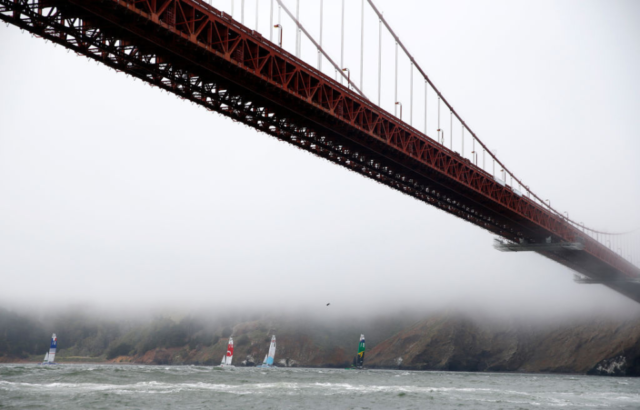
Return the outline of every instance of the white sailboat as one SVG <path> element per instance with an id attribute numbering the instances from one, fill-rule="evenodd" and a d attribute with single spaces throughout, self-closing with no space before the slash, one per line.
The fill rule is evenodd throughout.
<path id="1" fill-rule="evenodd" d="M 45 365 L 56 364 L 54 361 L 56 353 L 57 345 L 57 337 L 55 333 L 52 335 L 49 352 L 47 352 L 43 361 L 43 362 L 39 364 Z"/>
<path id="2" fill-rule="evenodd" d="M 230 336 L 229 340 L 226 354 L 223 357 L 221 362 L 220 367 L 224 368 L 227 367 L 236 367 L 232 365 L 232 361 L 234 348 L 233 340 Z"/>
<path id="3" fill-rule="evenodd" d="M 268 353 L 265 357 L 265 358 L 262 364 L 255 367 L 264 368 L 271 368 L 275 367 L 274 364 L 274 360 L 276 349 L 276 339 L 275 335 L 273 335 L 271 341 Z"/>

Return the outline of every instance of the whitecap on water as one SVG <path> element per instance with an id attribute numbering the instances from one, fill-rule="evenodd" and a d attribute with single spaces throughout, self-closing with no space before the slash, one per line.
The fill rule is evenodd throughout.
<path id="1" fill-rule="evenodd" d="M 332 369 L 281 369 L 274 371 L 238 368 L 232 373 L 216 372 L 205 366 L 92 366 L 64 366 L 46 373 L 35 367 L 27 373 L 8 374 L 7 366 L 0 377 L 0 395 L 3 399 L 12 394 L 18 402 L 23 396 L 46 404 L 53 395 L 59 403 L 68 399 L 70 404 L 76 397 L 91 397 L 92 402 L 104 404 L 119 403 L 124 400 L 136 407 L 151 403 L 153 397 L 163 402 L 171 397 L 188 407 L 194 401 L 209 400 L 214 396 L 219 403 L 233 403 L 235 396 L 246 396 L 247 406 L 279 408 L 286 398 L 297 397 L 303 400 L 319 400 L 326 404 L 325 408 L 347 408 L 355 396 L 360 398 L 363 406 L 378 410 L 398 407 L 396 400 L 401 400 L 404 408 L 421 408 L 420 404 L 429 399 L 432 408 L 455 408 L 462 406 L 482 409 L 503 408 L 508 409 L 565 408 L 640 408 L 640 383 L 634 379 L 589 378 L 578 376 L 545 376 L 490 374 L 466 374 L 442 372 L 377 371 L 355 372 Z M 92 368 L 100 371 L 77 372 Z"/>

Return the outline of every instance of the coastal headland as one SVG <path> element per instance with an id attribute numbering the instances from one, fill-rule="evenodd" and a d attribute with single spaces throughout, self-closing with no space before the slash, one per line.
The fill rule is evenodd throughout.
<path id="1" fill-rule="evenodd" d="M 366 368 L 495 372 L 565 373 L 623 376 L 640 376 L 640 318 L 560 321 L 552 324 L 534 324 L 511 320 L 482 320 L 458 312 L 444 311 L 422 316 L 416 315 L 380 316 L 365 320 L 326 321 L 299 317 L 268 315 L 238 315 L 234 317 L 206 318 L 190 314 L 181 318 L 161 317 L 133 320 L 99 319 L 76 313 L 63 314 L 46 321 L 0 309 L 0 362 L 42 361 L 50 333 L 55 329 L 60 339 L 59 350 L 56 360 L 61 363 L 118 363 L 176 365 L 217 365 L 225 353 L 228 339 L 231 335 L 235 343 L 234 366 L 252 366 L 260 362 L 265 354 L 272 334 L 278 336 L 277 366 L 343 368 L 352 362 L 361 332 L 367 336 Z"/>

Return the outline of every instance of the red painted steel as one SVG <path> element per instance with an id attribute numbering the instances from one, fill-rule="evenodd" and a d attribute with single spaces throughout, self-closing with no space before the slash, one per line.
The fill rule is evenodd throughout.
<path id="1" fill-rule="evenodd" d="M 566 222 L 564 218 L 518 194 L 466 159 L 383 110 L 234 20 L 228 15 L 198 0 L 0 0 L 0 18 L 35 34 L 213 110 L 453 214 L 512 241 L 539 243 L 550 237 L 554 241 L 583 241 L 585 251 L 545 252 L 540 253 L 594 279 L 609 280 L 608 286 L 640 302 L 640 287 L 627 280 L 640 278 L 640 269 Z"/>

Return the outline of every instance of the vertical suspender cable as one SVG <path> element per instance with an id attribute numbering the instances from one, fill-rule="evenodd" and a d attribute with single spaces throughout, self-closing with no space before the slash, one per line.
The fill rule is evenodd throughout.
<path id="1" fill-rule="evenodd" d="M 452 136 L 453 132 L 453 126 L 452 128 L 453 120 L 453 114 L 451 110 L 450 112 L 450 149 L 453 150 Z"/>
<path id="2" fill-rule="evenodd" d="M 471 161 L 474 161 L 474 158 L 472 157 L 475 157 L 475 162 L 474 162 L 478 167 L 478 154 L 476 151 L 476 140 L 472 135 L 471 142 Z"/>
<path id="3" fill-rule="evenodd" d="M 259 0 L 256 0 L 255 4 L 256 8 L 255 25 L 255 30 L 256 32 L 258 31 L 258 27 L 259 5 Z"/>
<path id="4" fill-rule="evenodd" d="M 473 156 L 475 156 L 475 164 L 477 167 L 477 153 L 475 151 L 475 138 L 472 138 L 472 161 L 474 160 Z"/>
<path id="5" fill-rule="evenodd" d="M 320 26 L 319 41 L 320 47 L 322 47 L 323 37 L 323 0 L 320 0 Z M 322 68 L 322 55 L 320 49 L 318 49 L 318 69 L 321 70 Z"/>
<path id="6" fill-rule="evenodd" d="M 462 128 L 462 143 L 461 154 L 463 158 L 464 156 L 464 125 Z"/>
<path id="7" fill-rule="evenodd" d="M 244 10 L 245 0 L 241 0 L 241 23 L 244 24 Z"/>
<path id="8" fill-rule="evenodd" d="M 493 167 L 492 171 L 494 179 L 495 179 L 495 158 L 493 158 Z M 493 149 L 492 154 L 495 155 L 495 150 L 494 151 Z"/>
<path id="9" fill-rule="evenodd" d="M 296 30 L 296 47 L 295 52 L 297 57 L 300 57 L 300 39 L 301 41 L 300 34 L 300 30 L 299 26 Z M 300 21 L 299 17 L 299 13 L 300 3 L 299 5 L 300 0 L 296 0 L 296 20 Z"/>
<path id="10" fill-rule="evenodd" d="M 273 0 L 270 0 L 270 27 L 269 31 L 270 37 L 269 37 L 271 42 L 273 42 L 273 30 L 274 26 L 273 21 Z"/>
<path id="11" fill-rule="evenodd" d="M 413 65 L 413 61 L 410 65 L 410 125 L 412 125 L 413 111 Z"/>
<path id="12" fill-rule="evenodd" d="M 361 0 L 361 43 L 360 64 L 360 88 L 363 92 L 363 69 L 364 41 L 364 0 Z"/>
<path id="13" fill-rule="evenodd" d="M 382 27 L 382 21 L 383 20 L 379 19 L 379 41 L 378 62 L 378 106 L 380 106 L 381 102 L 381 59 Z"/>
<path id="14" fill-rule="evenodd" d="M 425 79 L 425 84 L 424 103 L 424 134 L 427 135 L 427 96 L 428 84 L 426 80 Z"/>
<path id="15" fill-rule="evenodd" d="M 396 41 L 395 46 L 395 83 L 394 104 L 394 113 L 397 117 L 397 111 L 398 93 L 398 44 Z"/>
<path id="16" fill-rule="evenodd" d="M 234 6 L 235 0 L 231 0 L 231 16 L 234 17 Z"/>
<path id="17" fill-rule="evenodd" d="M 438 99 L 437 110 L 437 127 L 438 139 L 440 138 L 439 134 L 441 130 L 440 123 L 440 103 L 441 99 L 439 95 Z"/>
<path id="18" fill-rule="evenodd" d="M 341 24 L 341 51 L 340 64 L 340 68 L 341 70 L 345 68 L 344 65 L 344 14 L 345 0 L 342 0 Z M 341 85 L 342 83 L 342 76 L 341 78 Z"/>

